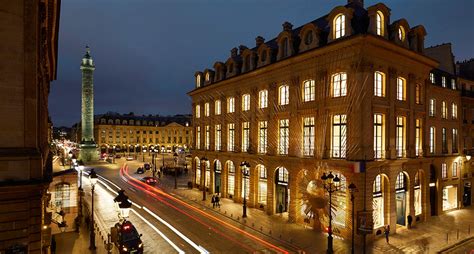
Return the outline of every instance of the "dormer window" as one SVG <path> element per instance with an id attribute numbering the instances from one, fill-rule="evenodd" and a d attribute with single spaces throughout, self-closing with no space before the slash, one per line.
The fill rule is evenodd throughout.
<path id="1" fill-rule="evenodd" d="M 340 14 L 336 16 L 334 20 L 334 38 L 337 39 L 343 37 L 345 34 L 345 15 L 341 14 Z"/>
<path id="2" fill-rule="evenodd" d="M 210 75 L 208 71 L 205 76 L 205 81 L 208 82 L 210 81 Z"/>
<path id="3" fill-rule="evenodd" d="M 281 44 L 282 49 L 281 54 L 282 58 L 287 57 L 289 55 L 288 52 L 289 46 L 289 42 L 288 38 L 284 38 Z"/>
<path id="4" fill-rule="evenodd" d="M 197 75 L 196 78 L 196 87 L 199 87 L 197 88 L 201 87 L 201 75 Z"/>
<path id="5" fill-rule="evenodd" d="M 406 41 L 405 40 L 405 31 L 403 27 L 401 25 L 398 29 L 398 39 L 402 42 Z"/>
<path id="6" fill-rule="evenodd" d="M 234 68 L 232 63 L 231 65 L 230 63 L 228 71 L 230 73 L 232 73 Z"/>
<path id="7" fill-rule="evenodd" d="M 376 34 L 380 36 L 383 36 L 384 34 L 384 17 L 383 15 L 379 10 L 376 15 Z"/>
<path id="8" fill-rule="evenodd" d="M 305 36 L 304 39 L 304 41 L 306 45 L 310 45 L 313 41 L 313 33 L 312 31 L 308 31 Z"/>
<path id="9" fill-rule="evenodd" d="M 263 50 L 265 51 L 262 51 L 260 59 L 262 60 L 260 61 L 264 63 L 265 61 L 266 63 L 267 51 L 267 50 Z"/>

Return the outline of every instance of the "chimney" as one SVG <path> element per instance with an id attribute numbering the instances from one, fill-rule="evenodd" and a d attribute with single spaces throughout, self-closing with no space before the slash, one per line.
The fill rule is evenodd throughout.
<path id="1" fill-rule="evenodd" d="M 241 55 L 246 48 L 247 50 L 247 47 L 243 45 L 240 45 L 239 48 L 239 54 Z"/>
<path id="2" fill-rule="evenodd" d="M 265 39 L 261 36 L 257 36 L 255 39 L 256 43 L 256 47 L 258 47 L 264 43 L 265 41 Z"/>
<path id="3" fill-rule="evenodd" d="M 234 47 L 235 48 L 231 49 L 231 56 L 232 58 L 237 56 L 238 49 Z"/>
<path id="4" fill-rule="evenodd" d="M 292 24 L 286 21 L 286 23 L 285 21 L 282 25 L 283 29 L 283 31 L 291 31 L 293 26 Z"/>
<path id="5" fill-rule="evenodd" d="M 364 0 L 348 0 L 348 4 L 353 4 L 351 3 L 358 5 L 362 7 L 364 7 Z"/>

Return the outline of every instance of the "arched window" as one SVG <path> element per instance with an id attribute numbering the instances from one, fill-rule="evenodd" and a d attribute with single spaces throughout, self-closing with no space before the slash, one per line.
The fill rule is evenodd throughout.
<path id="1" fill-rule="evenodd" d="M 120 119 L 116 119 L 115 122 L 115 124 L 120 125 Z"/>
<path id="2" fill-rule="evenodd" d="M 279 167 L 277 171 L 277 182 L 278 184 L 282 184 L 287 185 L 289 181 L 289 174 L 287 169 L 283 167 Z"/>
<path id="3" fill-rule="evenodd" d="M 246 111 L 250 110 L 250 94 L 244 94 L 242 97 L 242 111 Z"/>
<path id="4" fill-rule="evenodd" d="M 311 79 L 303 82 L 303 101 L 305 102 L 314 101 L 315 99 L 315 81 Z"/>
<path id="5" fill-rule="evenodd" d="M 195 110 L 195 116 L 196 118 L 200 118 L 200 105 L 196 105 Z"/>
<path id="6" fill-rule="evenodd" d="M 196 86 L 198 89 L 201 85 L 201 75 L 197 75 L 196 78 Z"/>
<path id="7" fill-rule="evenodd" d="M 281 85 L 279 88 L 279 105 L 288 105 L 289 103 L 289 86 L 287 85 Z"/>
<path id="8" fill-rule="evenodd" d="M 196 157 L 195 159 L 196 167 L 196 176 L 195 183 L 199 185 L 201 180 L 200 181 L 201 177 L 201 169 L 200 171 L 201 165 L 200 166 L 201 160 L 200 162 L 199 158 Z"/>
<path id="9" fill-rule="evenodd" d="M 313 31 L 308 31 L 305 36 L 304 39 L 305 45 L 309 45 L 312 44 L 313 40 Z"/>
<path id="10" fill-rule="evenodd" d="M 101 120 L 101 124 L 105 124 L 106 123 L 106 119 L 102 118 Z"/>
<path id="11" fill-rule="evenodd" d="M 373 208 L 373 218 L 374 228 L 378 228 L 384 226 L 384 204 L 382 176 L 381 175 L 377 175 L 373 183 L 373 200 L 372 204 Z"/>
<path id="12" fill-rule="evenodd" d="M 397 192 L 398 189 L 399 190 L 406 190 L 406 177 L 404 173 L 402 172 L 400 172 L 397 177 L 396 182 L 395 188 Z"/>
<path id="13" fill-rule="evenodd" d="M 267 108 L 268 104 L 268 91 L 266 90 L 262 90 L 260 91 L 259 92 L 259 108 L 264 109 L 262 108 Z"/>
<path id="14" fill-rule="evenodd" d="M 406 80 L 403 78 L 402 77 L 398 77 L 397 80 L 397 100 L 404 101 L 406 100 Z"/>
<path id="15" fill-rule="evenodd" d="M 341 73 L 336 73 L 332 75 L 331 81 L 332 85 L 332 93 L 333 97 L 337 97 L 346 96 L 347 94 L 347 74 L 344 72 L 339 72 Z"/>
<path id="16" fill-rule="evenodd" d="M 398 31 L 398 39 L 402 42 L 406 41 L 405 40 L 405 29 L 401 26 L 399 26 Z"/>
<path id="17" fill-rule="evenodd" d="M 205 76 L 205 81 L 208 82 L 210 81 L 210 74 L 208 71 Z"/>
<path id="18" fill-rule="evenodd" d="M 227 163 L 228 171 L 228 176 L 227 189 L 228 195 L 234 195 L 235 183 L 235 167 L 232 161 L 228 161 Z"/>
<path id="19" fill-rule="evenodd" d="M 374 95 L 380 97 L 384 97 L 385 95 L 385 74 L 383 73 L 384 72 L 376 71 L 374 75 Z"/>
<path id="20" fill-rule="evenodd" d="M 376 34 L 380 36 L 383 36 L 384 34 L 384 18 L 383 14 L 379 11 L 377 11 L 376 18 Z"/>
<path id="21" fill-rule="evenodd" d="M 268 54 L 267 50 L 263 50 L 261 53 L 260 58 L 262 63 L 265 63 L 267 58 L 267 54 Z"/>
<path id="22" fill-rule="evenodd" d="M 334 39 L 337 39 L 343 37 L 345 34 L 345 15 L 341 14 L 340 14 L 336 16 L 334 20 Z"/>

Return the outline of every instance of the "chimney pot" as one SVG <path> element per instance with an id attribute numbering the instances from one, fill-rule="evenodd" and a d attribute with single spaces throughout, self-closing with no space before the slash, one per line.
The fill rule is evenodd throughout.
<path id="1" fill-rule="evenodd" d="M 234 47 L 235 48 L 231 49 L 231 57 L 236 57 L 237 55 L 238 49 Z"/>
<path id="2" fill-rule="evenodd" d="M 291 31 L 293 26 L 291 23 L 286 21 L 286 23 L 285 21 L 282 25 L 284 31 Z"/>

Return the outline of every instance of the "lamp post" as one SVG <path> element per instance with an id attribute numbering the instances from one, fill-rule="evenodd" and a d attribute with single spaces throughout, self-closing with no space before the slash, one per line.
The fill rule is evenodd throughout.
<path id="1" fill-rule="evenodd" d="M 72 151 L 69 151 L 68 155 L 70 163 L 70 168 L 72 168 L 72 158 L 73 154 Z"/>
<path id="2" fill-rule="evenodd" d="M 202 157 L 201 160 L 201 173 L 203 181 L 202 187 L 203 191 L 203 201 L 207 200 L 206 199 L 206 179 L 207 163 L 208 159 L 206 157 Z M 202 170 L 203 166 L 202 166 L 204 163 L 204 170 Z"/>
<path id="3" fill-rule="evenodd" d="M 332 226 L 332 210 L 331 212 L 332 204 L 332 193 L 333 193 L 339 190 L 339 184 L 340 180 L 338 176 L 334 176 L 331 171 L 327 176 L 325 172 L 321 177 L 321 181 L 322 180 L 324 184 L 324 188 L 329 194 L 329 217 L 328 238 L 328 245 L 327 252 L 328 254 L 332 254 L 333 252 L 333 247 Z"/>
<path id="4" fill-rule="evenodd" d="M 113 162 L 115 165 L 115 159 L 116 147 L 114 144 L 113 149 Z"/>
<path id="5" fill-rule="evenodd" d="M 118 196 L 114 198 L 114 202 L 118 211 L 119 218 L 123 224 L 123 222 L 125 222 L 129 215 L 130 207 L 131 209 L 132 204 L 129 200 L 129 198 L 128 196 L 124 194 L 125 190 L 119 190 L 118 195 Z"/>
<path id="6" fill-rule="evenodd" d="M 98 178 L 97 174 L 96 174 L 94 169 L 91 169 L 89 176 L 91 184 L 92 195 L 91 210 L 91 215 L 90 240 L 90 244 L 89 248 L 90 250 L 94 250 L 96 249 L 95 240 L 94 221 L 94 194 L 95 186 L 97 182 Z"/>
<path id="7" fill-rule="evenodd" d="M 243 177 L 244 186 L 242 187 L 244 188 L 243 191 L 244 192 L 243 197 L 243 213 L 242 218 L 246 218 L 247 217 L 246 194 L 246 184 L 247 180 L 245 180 L 249 177 L 250 173 L 249 169 L 250 167 L 250 163 L 245 161 L 244 161 L 240 164 L 241 168 Z"/>
<path id="8" fill-rule="evenodd" d="M 351 183 L 348 187 L 351 194 L 352 212 L 352 224 L 351 249 L 351 254 L 354 254 L 355 252 L 354 242 L 355 232 L 355 205 L 354 198 L 355 200 L 354 193 L 355 192 L 357 192 L 357 188 L 355 184 L 353 183 Z"/>
<path id="9" fill-rule="evenodd" d="M 175 163 L 174 173 L 175 179 L 175 184 L 174 188 L 177 189 L 177 178 L 178 162 L 178 154 L 175 152 L 173 155 Z"/>
<path id="10" fill-rule="evenodd" d="M 82 174 L 84 166 L 83 165 L 79 165 L 78 167 L 79 175 L 79 182 L 78 193 L 79 197 L 78 202 L 78 214 L 76 218 L 76 232 L 79 232 L 79 227 L 81 223 L 82 216 L 82 198 L 83 194 L 82 181 Z"/>
<path id="11" fill-rule="evenodd" d="M 139 144 L 135 145 L 134 153 L 135 155 L 135 159 L 136 161 L 138 157 L 137 152 L 139 146 L 137 145 Z"/>

